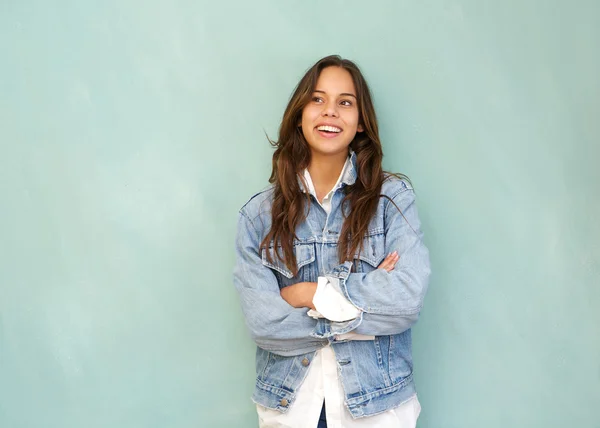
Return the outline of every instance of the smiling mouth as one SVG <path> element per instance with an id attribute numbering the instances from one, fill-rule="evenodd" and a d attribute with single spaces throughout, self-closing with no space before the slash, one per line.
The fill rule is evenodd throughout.
<path id="1" fill-rule="evenodd" d="M 334 126 L 322 125 L 323 126 L 318 126 L 317 129 L 318 131 L 323 132 L 329 134 L 337 134 L 342 132 L 342 129 Z"/>

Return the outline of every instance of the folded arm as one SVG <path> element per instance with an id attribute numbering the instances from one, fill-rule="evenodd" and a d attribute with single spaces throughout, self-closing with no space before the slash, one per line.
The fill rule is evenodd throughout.
<path id="1" fill-rule="evenodd" d="M 259 234 L 249 218 L 242 212 L 239 217 L 236 241 L 236 262 L 234 270 L 234 284 L 239 295 L 242 309 L 246 323 L 252 338 L 259 347 L 277 354 L 286 356 L 303 354 L 320 348 L 329 342 L 324 337 L 329 328 L 328 322 L 313 319 L 307 316 L 305 308 L 295 308 L 291 306 L 282 298 L 276 277 L 272 270 L 262 264 L 262 259 L 259 252 L 260 240 Z"/>

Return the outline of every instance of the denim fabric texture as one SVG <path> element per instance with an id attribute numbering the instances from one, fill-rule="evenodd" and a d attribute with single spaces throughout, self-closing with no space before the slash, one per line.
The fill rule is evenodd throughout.
<path id="1" fill-rule="evenodd" d="M 284 412 L 294 403 L 295 394 L 307 374 L 314 352 L 324 346 L 331 345 L 335 354 L 345 394 L 345 404 L 354 418 L 374 415 L 398 406 L 415 394 L 410 329 L 418 318 L 428 286 L 430 273 L 429 254 L 423 242 L 413 188 L 405 181 L 390 175 L 384 182 L 380 201 L 363 240 L 363 249 L 352 261 L 338 262 L 337 244 L 347 206 L 342 207 L 345 186 L 351 186 L 356 180 L 356 155 L 351 153 L 352 164 L 342 180 L 342 187 L 333 194 L 331 213 L 327 214 L 312 196 L 312 203 L 306 207 L 306 218 L 297 228 L 294 243 L 298 272 L 295 276 L 275 254 L 276 245 L 272 243 L 267 249 L 260 249 L 260 244 L 270 229 L 273 188 L 269 187 L 251 198 L 240 210 L 236 240 L 236 263 L 234 271 L 234 284 L 237 289 L 248 329 L 257 346 L 256 357 L 256 382 L 253 400 L 262 406 Z M 343 322 L 312 318 L 307 315 L 308 308 L 294 308 L 281 298 L 279 289 L 303 281 L 316 282 L 320 275 L 337 282 L 345 297 L 362 311 L 357 318 Z M 396 250 L 400 257 L 393 271 L 389 272 L 377 268 L 386 256 Z M 352 332 L 376 337 L 371 341 L 336 340 L 337 335 Z M 271 252 L 272 262 L 267 259 L 267 251 Z"/>

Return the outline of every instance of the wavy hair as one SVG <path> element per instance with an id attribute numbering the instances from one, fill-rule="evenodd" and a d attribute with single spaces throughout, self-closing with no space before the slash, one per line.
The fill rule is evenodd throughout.
<path id="1" fill-rule="evenodd" d="M 286 107 L 280 127 L 278 141 L 269 140 L 275 149 L 272 160 L 272 170 L 269 181 L 274 187 L 271 228 L 261 243 L 261 249 L 268 249 L 273 243 L 275 256 L 282 261 L 295 276 L 298 270 L 294 249 L 295 229 L 306 217 L 307 211 L 305 207 L 310 208 L 310 197 L 302 191 L 298 178 L 311 161 L 311 153 L 300 126 L 303 109 L 310 101 L 321 72 L 326 68 L 333 66 L 342 68 L 350 73 L 355 87 L 359 114 L 359 122 L 363 127 L 363 132 L 357 133 L 349 147 L 356 153 L 357 179 L 353 185 L 346 186 L 342 207 L 350 207 L 349 214 L 344 220 L 338 243 L 338 255 L 340 263 L 353 259 L 354 255 L 362 251 L 363 238 L 367 232 L 369 223 L 376 211 L 380 196 L 382 185 L 386 176 L 382 168 L 382 149 L 379 135 L 378 124 L 370 90 L 358 66 L 353 62 L 335 54 L 321 59 L 308 70 L 297 85 Z M 273 263 L 271 251 L 265 251 L 269 261 Z"/>

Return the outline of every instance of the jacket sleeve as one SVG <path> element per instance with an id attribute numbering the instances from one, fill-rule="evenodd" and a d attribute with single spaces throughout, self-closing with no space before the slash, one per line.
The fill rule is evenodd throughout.
<path id="1" fill-rule="evenodd" d="M 249 217 L 242 210 L 239 216 L 236 240 L 236 260 L 234 270 L 234 284 L 239 296 L 246 324 L 255 343 L 261 348 L 279 355 L 288 356 L 299 355 L 317 350 L 329 342 L 325 337 L 329 329 L 329 320 L 315 320 L 307 315 L 307 308 L 295 308 L 290 305 L 281 297 L 278 282 L 272 270 L 263 265 L 259 250 L 260 242 L 260 235 Z"/>
<path id="2" fill-rule="evenodd" d="M 415 324 L 418 318 L 428 286 L 430 272 L 429 253 L 424 244 L 413 190 L 404 185 L 402 189 L 391 198 L 385 209 L 385 255 L 397 250 L 400 257 L 393 271 L 389 272 L 381 269 L 376 269 L 368 273 L 351 273 L 351 262 L 347 262 L 335 268 L 328 276 L 329 281 L 337 282 L 344 295 L 351 303 L 362 311 L 359 317 L 347 324 L 332 323 L 330 330 L 331 334 L 342 334 L 351 331 L 359 334 L 379 336 L 401 333 Z"/>

